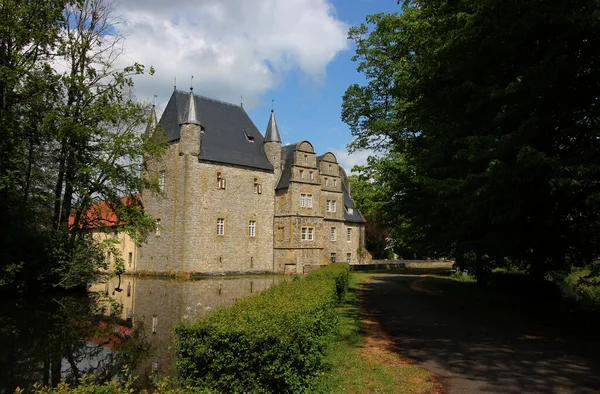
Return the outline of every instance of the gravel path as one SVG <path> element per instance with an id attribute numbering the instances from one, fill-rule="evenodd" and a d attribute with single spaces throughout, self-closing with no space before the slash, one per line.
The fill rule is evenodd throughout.
<path id="1" fill-rule="evenodd" d="M 442 296 L 411 290 L 409 284 L 421 278 L 414 275 L 392 274 L 376 277 L 363 287 L 363 300 L 365 308 L 372 317 L 380 322 L 382 327 L 405 357 L 440 376 L 448 393 L 600 393 L 600 354 L 586 347 L 584 343 L 576 343 L 525 334 L 531 332 L 520 319 L 501 319 L 490 314 L 485 316 L 449 301 Z"/>

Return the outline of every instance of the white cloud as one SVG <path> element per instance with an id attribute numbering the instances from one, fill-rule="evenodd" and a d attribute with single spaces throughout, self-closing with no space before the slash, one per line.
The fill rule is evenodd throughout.
<path id="1" fill-rule="evenodd" d="M 345 149 L 332 149 L 331 152 L 335 155 L 337 159 L 339 164 L 343 167 L 348 175 L 352 174 L 352 168 L 357 165 L 367 165 L 367 158 L 370 156 L 376 156 L 377 154 L 373 151 L 367 150 L 363 150 L 350 153 Z"/>
<path id="2" fill-rule="evenodd" d="M 125 43 L 125 54 L 118 60 L 124 65 L 136 62 L 155 67 L 156 73 L 153 77 L 145 76 L 136 79 L 136 92 L 140 98 L 151 98 L 155 94 L 159 94 L 159 103 L 167 100 L 173 87 L 173 78 L 177 77 L 177 88 L 187 90 L 193 74 L 195 90 L 201 94 L 236 103 L 244 95 L 244 104 L 250 107 L 257 104 L 266 90 L 276 87 L 291 70 L 297 69 L 318 83 L 325 75 L 327 66 L 339 52 L 347 49 L 346 33 L 348 26 L 336 18 L 332 5 L 326 0 L 121 0 L 117 5 L 117 14 L 126 22 L 118 28 L 127 36 Z"/>

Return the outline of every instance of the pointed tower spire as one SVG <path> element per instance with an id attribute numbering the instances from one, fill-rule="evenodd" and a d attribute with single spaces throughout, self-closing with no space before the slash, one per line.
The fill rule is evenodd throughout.
<path id="1" fill-rule="evenodd" d="M 265 136 L 264 142 L 277 142 L 281 143 L 281 140 L 276 121 L 275 118 L 274 111 L 272 108 L 270 117 Z"/>
<path id="2" fill-rule="evenodd" d="M 200 123 L 197 116 L 195 99 L 194 96 L 193 91 L 193 87 L 190 87 L 189 101 L 188 106 L 188 110 L 187 117 L 183 124 L 192 124 L 200 126 Z"/>
<path id="3" fill-rule="evenodd" d="M 153 104 L 151 109 L 150 116 L 147 127 L 146 126 L 145 134 L 148 138 L 149 137 L 153 134 L 155 129 L 156 129 L 158 121 L 157 120 L 156 109 L 154 104 Z"/>

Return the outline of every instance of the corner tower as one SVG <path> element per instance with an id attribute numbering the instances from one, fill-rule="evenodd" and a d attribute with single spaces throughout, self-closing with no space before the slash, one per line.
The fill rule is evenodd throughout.
<path id="1" fill-rule="evenodd" d="M 180 125 L 180 153 L 192 156 L 198 156 L 200 152 L 201 136 L 201 131 L 202 127 L 196 109 L 196 100 L 193 92 L 193 88 L 190 88 L 189 99 L 185 120 Z"/>
<path id="2" fill-rule="evenodd" d="M 274 112 L 272 109 L 263 144 L 264 151 L 269 161 L 274 166 L 275 183 L 279 179 L 281 172 L 281 140 L 275 118 Z"/>

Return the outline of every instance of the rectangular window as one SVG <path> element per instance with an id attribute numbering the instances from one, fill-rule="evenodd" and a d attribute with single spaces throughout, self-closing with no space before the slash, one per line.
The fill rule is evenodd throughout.
<path id="1" fill-rule="evenodd" d="M 252 220 L 250 221 L 249 222 L 249 236 L 251 237 L 255 237 L 256 225 L 256 221 Z"/>
<path id="2" fill-rule="evenodd" d="M 299 177 L 300 179 L 304 179 L 304 172 L 303 170 L 299 170 Z"/>
<path id="3" fill-rule="evenodd" d="M 217 172 L 217 189 L 225 189 L 225 180 L 221 172 Z"/>
<path id="4" fill-rule="evenodd" d="M 309 173 L 309 178 L 311 181 L 314 180 L 314 173 L 315 172 L 311 171 Z"/>
<path id="5" fill-rule="evenodd" d="M 159 189 L 160 193 L 163 193 L 165 188 L 165 172 L 166 171 L 163 170 L 159 171 Z"/>
<path id="6" fill-rule="evenodd" d="M 132 265 L 132 261 L 133 253 L 131 252 L 129 252 L 128 258 L 128 262 L 130 268 Z"/>
<path id="7" fill-rule="evenodd" d="M 346 256 L 346 261 L 349 265 L 351 262 L 351 257 L 352 257 L 351 253 L 347 253 Z"/>
<path id="8" fill-rule="evenodd" d="M 329 182 L 329 180 L 326 176 L 324 180 L 325 187 L 326 186 L 328 186 Z"/>
<path id="9" fill-rule="evenodd" d="M 312 206 L 312 194 L 307 194 L 306 196 L 307 200 L 306 203 L 307 201 L 307 206 L 308 208 L 312 208 L 313 204 Z"/>
<path id="10" fill-rule="evenodd" d="M 336 227 L 331 227 L 331 241 L 336 241 Z"/>
<path id="11" fill-rule="evenodd" d="M 218 218 L 217 221 L 217 235 L 222 236 L 224 235 L 224 218 Z"/>
<path id="12" fill-rule="evenodd" d="M 276 237 L 277 241 L 283 241 L 284 239 L 284 227 L 278 227 Z"/>
<path id="13" fill-rule="evenodd" d="M 114 232 L 113 235 L 113 239 L 116 241 L 120 240 L 119 239 L 119 234 L 118 232 Z"/>
<path id="14" fill-rule="evenodd" d="M 350 242 L 352 237 L 352 230 L 353 229 L 349 228 L 347 230 L 347 241 Z"/>
<path id="15" fill-rule="evenodd" d="M 336 187 L 337 185 L 337 179 L 333 179 L 333 186 Z"/>
<path id="16" fill-rule="evenodd" d="M 161 219 L 156 219 L 156 225 L 155 234 L 156 236 L 160 236 L 161 232 Z"/>
<path id="17" fill-rule="evenodd" d="M 259 185 L 258 180 L 258 178 L 254 178 L 253 187 L 253 193 L 258 194 Z"/>
<path id="18" fill-rule="evenodd" d="M 300 207 L 302 207 L 302 208 L 306 207 L 306 194 L 301 194 L 300 201 Z"/>
<path id="19" fill-rule="evenodd" d="M 109 264 L 110 264 L 111 260 L 111 252 L 107 252 L 106 259 L 106 263 Z"/>
<path id="20" fill-rule="evenodd" d="M 336 260 L 336 253 L 332 252 L 330 255 L 330 258 L 331 262 L 335 262 Z"/>
<path id="21" fill-rule="evenodd" d="M 327 212 L 331 212 L 331 200 L 327 200 L 326 204 L 326 208 Z"/>
<path id="22" fill-rule="evenodd" d="M 155 334 L 157 333 L 157 318 L 158 317 L 154 316 L 152 322 L 152 333 Z"/>
<path id="23" fill-rule="evenodd" d="M 331 212 L 336 212 L 336 200 L 332 200 L 331 208 Z"/>
<path id="24" fill-rule="evenodd" d="M 304 241 L 313 241 L 314 239 L 314 228 L 310 227 L 302 227 L 301 230 L 301 240 Z"/>

